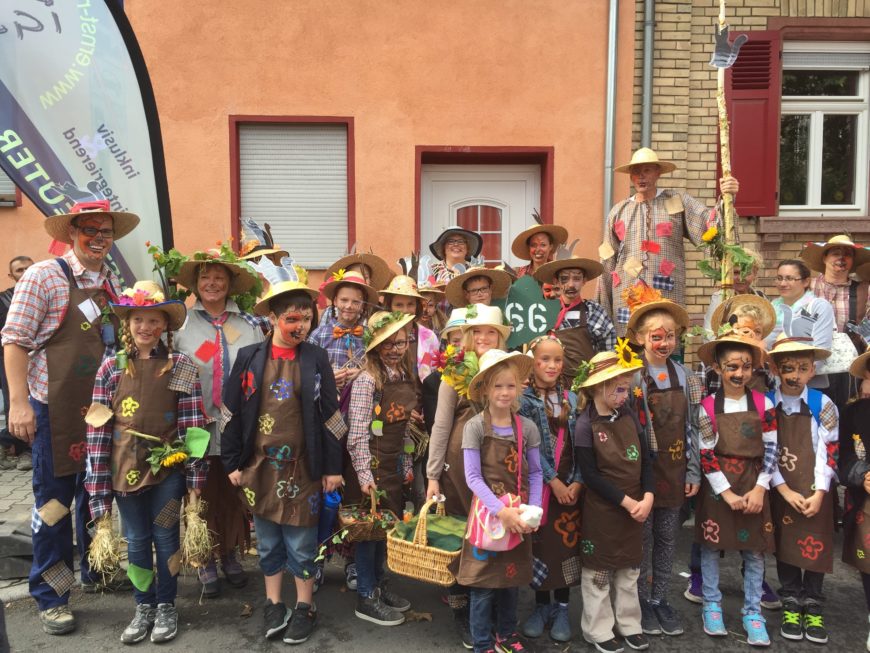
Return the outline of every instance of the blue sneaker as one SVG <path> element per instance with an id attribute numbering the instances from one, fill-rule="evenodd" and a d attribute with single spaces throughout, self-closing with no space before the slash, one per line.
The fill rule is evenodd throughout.
<path id="1" fill-rule="evenodd" d="M 748 614 L 743 616 L 743 626 L 747 636 L 747 643 L 752 646 L 766 647 L 770 645 L 770 640 L 766 629 L 764 617 L 760 614 L 756 613 L 754 614 Z"/>
<path id="2" fill-rule="evenodd" d="M 572 638 L 572 633 L 570 623 L 568 605 L 562 605 L 557 603 L 552 613 L 552 626 L 549 633 L 551 638 L 558 642 L 569 642 Z"/>
<path id="3" fill-rule="evenodd" d="M 548 603 L 546 604 L 536 604 L 535 609 L 522 626 L 522 632 L 524 636 L 531 638 L 536 638 L 541 636 L 554 614 L 554 604 Z"/>
<path id="4" fill-rule="evenodd" d="M 727 630 L 724 623 L 720 604 L 711 602 L 704 605 L 702 616 L 703 620 L 703 627 L 704 631 L 707 635 L 716 637 L 727 636 Z"/>

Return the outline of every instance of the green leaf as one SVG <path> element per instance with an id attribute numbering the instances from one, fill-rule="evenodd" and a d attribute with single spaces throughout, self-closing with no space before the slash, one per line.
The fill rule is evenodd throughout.
<path id="1" fill-rule="evenodd" d="M 340 534 L 335 534 L 332 539 L 332 543 L 335 544 L 339 544 L 342 542 L 342 538 Z"/>

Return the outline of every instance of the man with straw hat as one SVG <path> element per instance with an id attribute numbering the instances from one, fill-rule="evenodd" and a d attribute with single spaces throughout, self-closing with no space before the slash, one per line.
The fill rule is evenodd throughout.
<path id="1" fill-rule="evenodd" d="M 116 346 L 116 337 L 107 303 L 120 293 L 120 282 L 105 261 L 114 241 L 131 232 L 140 220 L 135 214 L 110 211 L 108 201 L 74 205 L 71 213 L 46 217 L 45 230 L 56 240 L 72 246 L 63 256 L 32 265 L 17 284 L 2 336 L 10 396 L 9 429 L 13 436 L 32 444 L 34 509 L 32 521 L 33 562 L 30 575 L 30 592 L 37 602 L 44 631 L 58 636 L 72 631 L 77 623 L 68 605 L 70 588 L 74 585 L 72 503 L 75 498 L 77 544 L 81 558 L 81 580 L 85 590 L 96 591 L 98 581 L 92 575 L 85 555 L 91 540 L 86 524 L 90 521 L 87 493 L 83 485 L 85 465 L 85 431 L 84 412 L 90 404 L 95 374 L 107 348 Z"/>
<path id="2" fill-rule="evenodd" d="M 628 163 L 615 168 L 615 172 L 629 174 L 636 192 L 631 197 L 618 203 L 611 209 L 606 222 L 603 242 L 598 252 L 604 264 L 604 272 L 599 285 L 598 300 L 608 314 L 613 315 L 618 333 L 622 336 L 629 318 L 629 311 L 621 296 L 624 287 L 639 278 L 662 293 L 667 298 L 684 305 L 685 271 L 684 237 L 689 238 L 697 247 L 703 243 L 702 237 L 708 226 L 709 211 L 705 205 L 688 194 L 669 189 L 658 189 L 657 184 L 660 175 L 674 171 L 677 167 L 673 162 L 662 160 L 650 148 L 639 148 Z M 720 192 L 736 194 L 739 188 L 737 179 L 730 177 L 720 180 Z"/>

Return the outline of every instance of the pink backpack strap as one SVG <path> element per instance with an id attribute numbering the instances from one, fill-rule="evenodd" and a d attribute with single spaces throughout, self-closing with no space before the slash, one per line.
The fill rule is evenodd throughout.
<path id="1" fill-rule="evenodd" d="M 715 399 L 715 395 L 711 394 L 706 397 L 701 401 L 701 405 L 704 409 L 708 416 L 711 422 L 714 431 L 718 431 L 716 423 L 714 403 Z"/>
<path id="2" fill-rule="evenodd" d="M 523 449 L 523 437 L 521 421 L 519 414 L 515 414 L 514 416 L 517 433 L 518 456 L 517 463 L 517 491 L 518 495 L 521 494 L 521 481 L 522 471 Z"/>
<path id="3" fill-rule="evenodd" d="M 755 408 L 762 422 L 764 421 L 765 407 L 765 395 L 754 390 L 751 390 L 752 397 Z"/>

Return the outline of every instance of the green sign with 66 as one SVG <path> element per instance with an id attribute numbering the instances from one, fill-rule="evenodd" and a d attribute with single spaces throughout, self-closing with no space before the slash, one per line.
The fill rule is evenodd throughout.
<path id="1" fill-rule="evenodd" d="M 506 298 L 494 301 L 493 305 L 501 307 L 512 328 L 511 335 L 507 342 L 508 348 L 519 347 L 529 342 L 536 337 L 544 334 L 554 326 L 560 309 L 560 302 L 556 300 L 548 300 L 544 298 L 541 288 L 532 276 L 524 276 L 516 281 L 511 287 Z"/>

